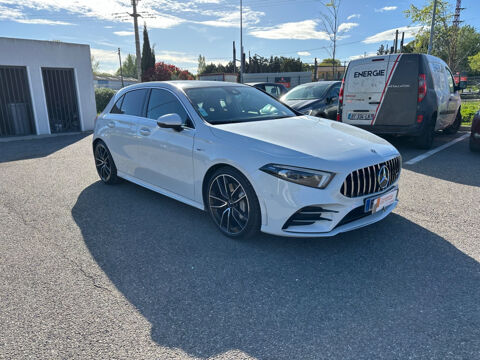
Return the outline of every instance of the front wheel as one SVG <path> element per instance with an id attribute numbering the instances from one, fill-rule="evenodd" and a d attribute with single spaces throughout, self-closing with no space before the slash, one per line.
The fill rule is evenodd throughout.
<path id="1" fill-rule="evenodd" d="M 224 167 L 216 171 L 211 177 L 208 183 L 206 198 L 206 203 L 210 215 L 214 222 L 223 234 L 232 238 L 248 238 L 253 236 L 259 231 L 261 223 L 261 213 L 258 199 L 252 186 L 245 176 L 235 169 L 228 167 Z"/>

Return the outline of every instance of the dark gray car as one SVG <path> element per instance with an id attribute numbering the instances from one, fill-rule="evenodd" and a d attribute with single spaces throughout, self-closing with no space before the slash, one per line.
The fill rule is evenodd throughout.
<path id="1" fill-rule="evenodd" d="M 338 106 L 339 93 L 341 85 L 341 81 L 319 81 L 300 85 L 294 88 L 281 98 L 281 101 L 297 111 L 305 114 L 334 120 L 336 117 Z"/>

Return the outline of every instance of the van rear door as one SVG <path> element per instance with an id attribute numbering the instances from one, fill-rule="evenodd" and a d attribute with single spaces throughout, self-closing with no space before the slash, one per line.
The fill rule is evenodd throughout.
<path id="1" fill-rule="evenodd" d="M 389 68 L 389 59 L 393 56 L 389 55 L 353 60 L 349 65 L 345 80 L 342 114 L 342 121 L 349 124 L 356 125 L 371 125 L 384 90 Z"/>

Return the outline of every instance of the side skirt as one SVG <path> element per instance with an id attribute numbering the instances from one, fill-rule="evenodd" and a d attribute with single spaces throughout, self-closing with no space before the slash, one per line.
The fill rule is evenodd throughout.
<path id="1" fill-rule="evenodd" d="M 117 176 L 143 187 L 163 195 L 173 199 L 194 207 L 201 210 L 205 210 L 204 205 L 202 204 L 172 192 L 145 182 L 139 179 L 126 174 L 120 171 L 117 171 Z"/>

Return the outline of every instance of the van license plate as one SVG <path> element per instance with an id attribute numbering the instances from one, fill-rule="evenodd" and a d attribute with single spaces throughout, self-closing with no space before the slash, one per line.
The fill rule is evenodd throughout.
<path id="1" fill-rule="evenodd" d="M 378 211 L 382 210 L 395 202 L 396 198 L 397 198 L 398 188 L 397 188 L 392 191 L 386 193 L 378 197 L 366 199 L 365 202 L 365 212 L 370 212 L 371 210 L 372 214 Z"/>
<path id="2" fill-rule="evenodd" d="M 348 119 L 351 120 L 373 120 L 374 116 L 374 113 L 348 113 Z"/>

